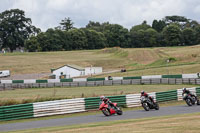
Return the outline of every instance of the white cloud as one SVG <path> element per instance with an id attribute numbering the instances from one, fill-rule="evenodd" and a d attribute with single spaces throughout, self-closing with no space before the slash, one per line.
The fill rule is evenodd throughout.
<path id="1" fill-rule="evenodd" d="M 75 24 L 76 27 L 84 27 L 90 20 L 93 21 L 104 22 L 108 21 L 111 23 L 115 23 L 120 24 L 126 28 L 130 28 L 134 25 L 142 23 L 143 20 L 147 20 L 150 25 L 154 19 L 161 19 L 169 15 L 181 15 L 199 21 L 200 5 L 200 1 L 198 0 L 138 0 L 0 0 L 1 3 L 0 8 L 0 12 L 8 9 L 15 8 L 23 9 L 26 13 L 27 17 L 31 17 L 33 24 L 40 28 L 44 30 L 58 26 L 60 21 L 66 17 L 70 17 Z"/>

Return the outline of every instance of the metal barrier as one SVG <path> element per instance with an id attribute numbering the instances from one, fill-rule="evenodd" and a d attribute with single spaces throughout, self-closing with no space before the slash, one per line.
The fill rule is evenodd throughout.
<path id="1" fill-rule="evenodd" d="M 163 79 L 136 79 L 118 80 L 111 80 L 93 81 L 88 81 L 70 82 L 64 82 L 46 83 L 6 83 L 0 84 L 0 90 L 6 90 L 20 88 L 43 88 L 60 87 L 79 87 L 96 86 L 104 86 L 119 85 L 144 84 L 200 84 L 200 79 L 181 79 L 171 78 L 165 79 L 161 78 Z"/>
<path id="2" fill-rule="evenodd" d="M 33 104 L 31 103 L 27 104 L 23 104 L 8 106 L 4 106 L 0 107 L 0 121 L 10 120 L 21 119 L 28 118 L 32 118 L 33 116 Z"/>

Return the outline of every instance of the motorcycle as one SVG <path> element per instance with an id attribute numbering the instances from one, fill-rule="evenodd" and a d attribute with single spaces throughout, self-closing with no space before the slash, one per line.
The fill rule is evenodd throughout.
<path id="1" fill-rule="evenodd" d="M 192 95 L 190 94 L 186 94 L 186 92 L 183 96 L 183 100 L 185 100 L 186 104 L 189 106 L 195 105 L 195 103 L 198 105 L 200 105 L 200 103 L 199 99 L 198 99 Z"/>
<path id="2" fill-rule="evenodd" d="M 147 111 L 149 111 L 151 109 L 159 110 L 159 104 L 157 102 L 153 103 L 148 97 L 142 96 L 140 100 L 141 100 L 142 107 Z"/>
<path id="3" fill-rule="evenodd" d="M 121 108 L 117 106 L 117 103 L 111 103 L 115 106 L 113 107 L 112 107 L 104 102 L 102 100 L 99 104 L 99 111 L 100 109 L 105 116 L 110 116 L 114 114 L 122 115 L 123 112 L 122 112 Z"/>

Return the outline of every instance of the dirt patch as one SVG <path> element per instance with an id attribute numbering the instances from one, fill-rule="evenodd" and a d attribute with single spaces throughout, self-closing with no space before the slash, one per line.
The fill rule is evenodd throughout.
<path id="1" fill-rule="evenodd" d="M 4 78 L 0 78 L 0 80 L 4 79 L 9 80 L 16 80 L 31 79 L 42 79 L 49 76 L 51 73 L 37 73 L 33 74 L 18 74 L 12 75 L 9 77 Z"/>

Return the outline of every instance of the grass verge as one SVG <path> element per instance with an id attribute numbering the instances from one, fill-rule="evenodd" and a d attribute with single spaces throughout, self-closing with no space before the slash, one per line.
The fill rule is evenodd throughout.
<path id="1" fill-rule="evenodd" d="M 0 96 L 0 105 L 10 105 L 24 103 L 38 102 L 45 101 L 63 99 L 73 98 L 88 97 L 97 97 L 101 95 L 109 96 L 114 95 L 123 95 L 127 94 L 140 93 L 142 89 L 143 90 L 147 92 L 160 92 L 165 91 L 174 90 L 186 87 L 191 87 L 191 85 L 122 85 L 118 86 L 107 86 L 87 87 L 81 87 L 61 88 L 38 88 L 20 89 L 5 91 L 1 91 Z M 192 85 L 192 87 L 197 87 L 197 85 Z"/>

